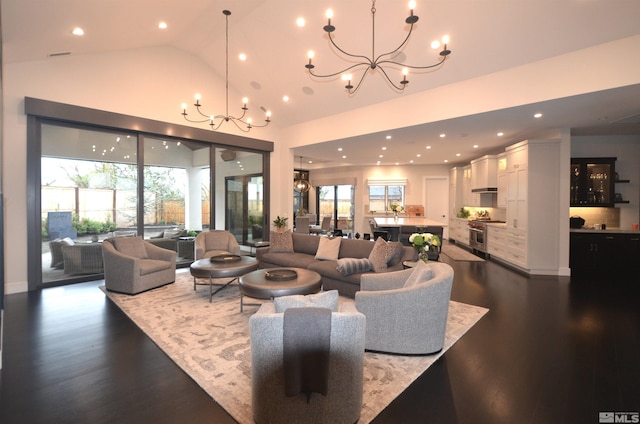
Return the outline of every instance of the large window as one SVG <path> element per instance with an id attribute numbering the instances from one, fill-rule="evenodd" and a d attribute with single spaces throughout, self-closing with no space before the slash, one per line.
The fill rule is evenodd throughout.
<path id="1" fill-rule="evenodd" d="M 381 183 L 375 183 L 369 182 L 369 211 L 382 212 L 386 212 L 390 211 L 390 205 L 395 204 L 404 206 L 405 185 L 396 183 L 387 184 Z"/>
<path id="2" fill-rule="evenodd" d="M 28 282 L 30 291 L 45 286 L 92 280 L 103 276 L 101 241 L 108 237 L 123 235 L 139 235 L 160 247 L 175 249 L 180 266 L 185 266 L 193 260 L 193 240 L 189 237 L 196 232 L 216 228 L 236 232 L 236 226 L 248 236 L 239 238 L 242 242 L 257 238 L 260 229 L 250 224 L 268 221 L 268 157 L 274 143 L 164 123 L 73 106 L 26 98 L 25 107 L 28 118 L 27 179 L 28 191 L 36 194 L 28 197 Z M 234 222 L 234 228 L 229 228 L 229 211 L 235 209 L 227 204 L 224 187 L 226 176 L 248 177 L 246 211 L 241 222 Z M 136 128 L 136 130 L 120 130 L 116 128 Z M 163 137 L 155 132 L 173 135 Z M 61 244 L 73 246 L 70 250 Z"/>

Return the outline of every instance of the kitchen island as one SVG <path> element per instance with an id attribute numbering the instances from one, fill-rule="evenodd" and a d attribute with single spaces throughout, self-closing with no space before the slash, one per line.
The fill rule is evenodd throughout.
<path id="1" fill-rule="evenodd" d="M 441 227 L 443 231 L 438 231 L 441 238 L 446 224 L 423 217 L 405 216 L 407 217 L 398 217 L 397 219 L 393 217 L 372 217 L 381 230 L 389 232 L 391 241 L 403 241 L 403 244 L 407 244 L 404 238 L 408 238 L 411 233 L 417 232 L 418 228 L 435 227 Z M 403 234 L 408 237 L 402 237 Z"/>

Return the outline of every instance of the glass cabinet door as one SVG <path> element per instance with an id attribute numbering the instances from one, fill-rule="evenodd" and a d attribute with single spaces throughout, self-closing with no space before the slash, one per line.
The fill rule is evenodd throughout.
<path id="1" fill-rule="evenodd" d="M 585 206 L 612 207 L 614 203 L 614 192 L 615 158 L 572 158 L 571 163 L 571 197 L 570 202 L 571 206 Z"/>

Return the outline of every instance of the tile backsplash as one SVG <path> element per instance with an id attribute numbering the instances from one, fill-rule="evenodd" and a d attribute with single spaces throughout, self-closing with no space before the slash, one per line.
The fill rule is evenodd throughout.
<path id="1" fill-rule="evenodd" d="M 570 216 L 581 216 L 585 221 L 584 227 L 592 227 L 596 224 L 606 224 L 607 228 L 620 228 L 620 209 L 618 208 L 581 207 L 570 207 Z"/>

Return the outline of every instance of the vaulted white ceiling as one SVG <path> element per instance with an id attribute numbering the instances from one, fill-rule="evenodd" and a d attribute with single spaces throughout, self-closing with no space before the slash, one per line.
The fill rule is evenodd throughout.
<path id="1" fill-rule="evenodd" d="M 138 1 L 124 0 L 95 1 L 79 0 L 2 0 L 3 60 L 7 63 L 45 59 L 56 54 L 79 55 L 156 46 L 170 46 L 187 51 L 206 62 L 219 77 L 225 78 L 224 9 L 230 10 L 230 86 L 251 98 L 251 106 L 273 110 L 273 124 L 285 129 L 386 102 L 394 106 L 399 99 L 433 91 L 450 85 L 525 66 L 576 51 L 639 35 L 640 1 L 634 0 L 418 0 L 415 14 L 421 17 L 402 56 L 408 63 L 420 65 L 434 62 L 438 55 L 428 44 L 446 33 L 451 39 L 449 46 L 453 52 L 448 61 L 436 71 L 410 74 L 407 89 L 401 94 L 390 89 L 380 75 L 370 74 L 357 94 L 349 97 L 340 80 L 318 81 L 305 72 L 306 51 L 314 49 L 316 71 L 330 73 L 345 67 L 347 63 L 331 50 L 322 27 L 327 22 L 323 12 L 330 7 L 334 10 L 335 39 L 344 49 L 357 54 L 371 55 L 371 3 L 365 0 L 241 0 Z M 637 132 L 638 122 L 634 117 L 640 113 L 640 77 L 630 86 L 531 103 L 514 102 L 512 107 L 416 123 L 399 129 L 393 122 L 371 126 L 377 129 L 297 148 L 295 154 L 321 162 L 340 162 L 338 148 L 348 145 L 353 153 L 349 158 L 350 164 L 373 164 L 389 141 L 384 137 L 391 134 L 395 148 L 389 149 L 383 163 L 406 162 L 410 156 L 418 163 L 442 163 L 444 157 L 452 162 L 495 149 L 511 141 L 543 135 L 557 128 L 572 128 L 576 133 Z M 406 34 L 407 1 L 376 0 L 376 53 L 394 49 Z M 447 145 L 440 153 L 416 158 L 416 152 L 441 142 L 440 134 L 446 134 Z M 83 37 L 74 37 L 70 31 L 78 25 L 86 31 Z M 610 123 L 627 120 L 628 125 L 612 129 Z M 574 70 L 577 79 L 591 70 L 582 68 Z M 299 16 L 307 19 L 304 28 L 295 25 Z M 236 58 L 241 51 L 249 58 L 243 63 Z M 543 119 L 534 120 L 532 114 L 543 110 Z M 161 20 L 169 25 L 165 31 L 156 27 Z M 399 71 L 391 70 L 391 77 L 400 80 Z M 638 56 L 639 46 L 628 54 Z M 282 99 L 284 95 L 291 97 L 287 104 Z M 464 105 L 464 96 L 455 100 Z M 497 138 L 498 130 L 506 135 Z M 606 64 L 608 57 L 598 58 Z"/>

